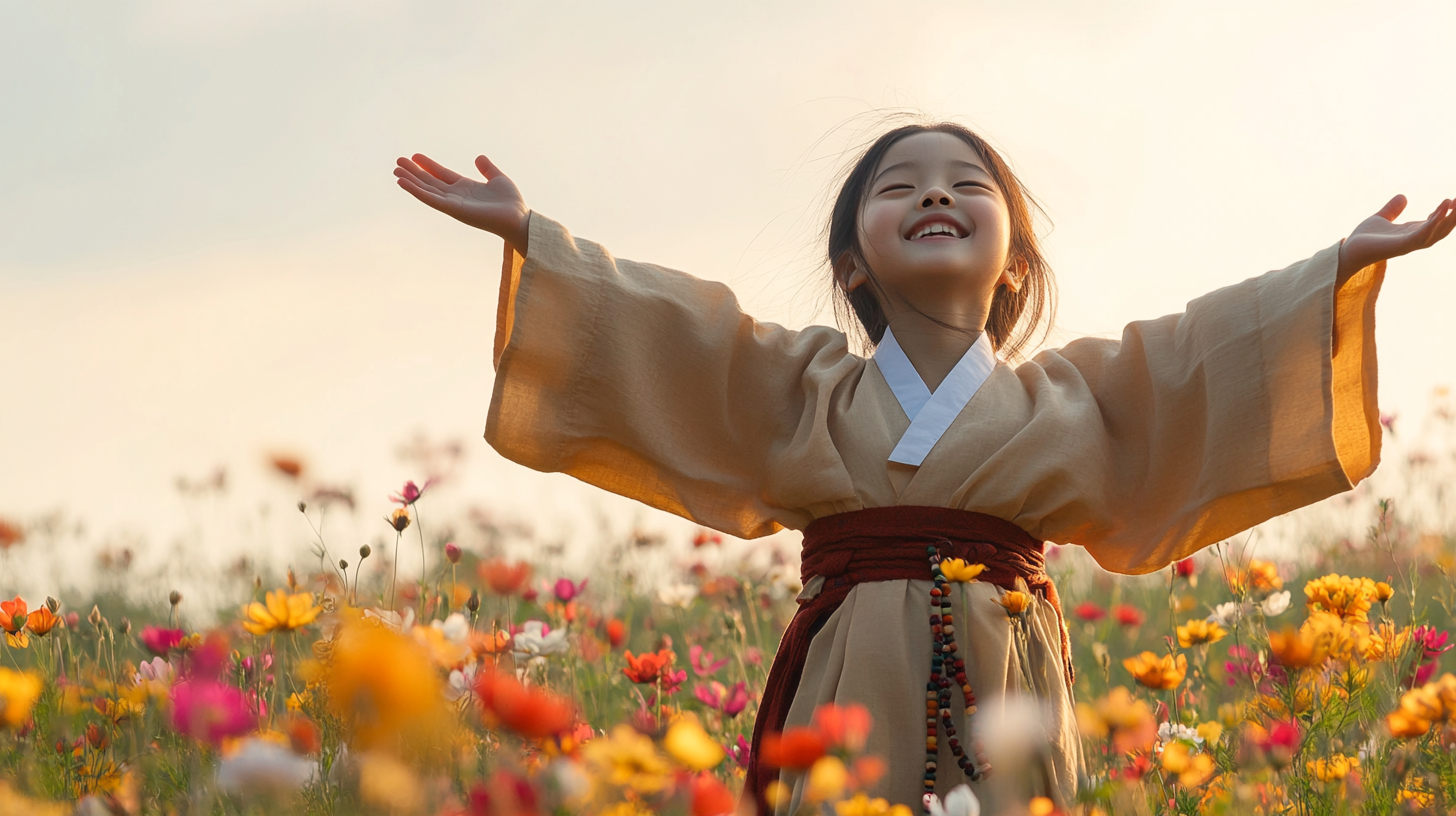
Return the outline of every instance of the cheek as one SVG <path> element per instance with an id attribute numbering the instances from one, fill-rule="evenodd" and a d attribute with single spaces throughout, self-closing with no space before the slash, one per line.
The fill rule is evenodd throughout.
<path id="1" fill-rule="evenodd" d="M 899 232 L 902 220 L 900 214 L 889 207 L 870 205 L 862 214 L 860 227 L 864 250 L 868 253 L 881 254 L 890 250 L 897 245 L 900 237 Z"/>

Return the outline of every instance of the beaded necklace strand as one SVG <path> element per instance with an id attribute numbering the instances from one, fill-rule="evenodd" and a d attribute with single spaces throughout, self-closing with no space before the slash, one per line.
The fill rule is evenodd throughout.
<path id="1" fill-rule="evenodd" d="M 934 793 L 936 783 L 938 750 L 937 729 L 943 727 L 951 750 L 959 767 L 970 780 L 979 781 L 992 770 L 976 740 L 972 745 L 973 760 L 959 741 L 951 712 L 951 679 L 959 685 L 963 696 L 967 719 L 976 712 L 976 696 L 968 681 L 963 658 L 958 656 L 950 594 L 941 565 L 942 558 L 937 547 L 931 544 L 927 549 L 932 578 L 930 624 L 933 640 L 930 676 L 926 688 L 926 758 L 924 785 L 925 793 Z"/>

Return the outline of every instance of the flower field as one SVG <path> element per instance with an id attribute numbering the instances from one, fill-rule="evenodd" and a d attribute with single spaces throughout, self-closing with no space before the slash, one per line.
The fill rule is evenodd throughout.
<path id="1" fill-rule="evenodd" d="M 745 562 L 713 557 L 725 544 L 708 530 L 685 542 L 632 540 L 589 577 L 557 575 L 547 565 L 427 536 L 417 520 L 432 491 L 411 483 L 376 509 L 390 546 L 320 540 L 314 570 L 255 584 L 251 602 L 224 610 L 217 625 L 189 626 L 191 600 L 174 592 L 165 604 L 144 608 L 61 596 L 0 601 L 0 814 L 396 814 L 494 816 L 577 814 L 716 816 L 736 810 L 756 707 L 779 636 L 794 611 L 799 575 L 790 558 Z M 1425 521 L 1407 521 L 1400 503 L 1361 495 L 1349 499 L 1370 524 L 1365 539 L 1316 540 L 1295 551 L 1261 556 L 1248 537 L 1222 543 L 1153 576 L 1126 578 L 1101 572 L 1078 550 L 1054 547 L 1050 559 L 1071 631 L 1086 768 L 1076 812 L 1111 814 L 1375 814 L 1456 812 L 1456 643 L 1452 637 L 1456 540 L 1438 527 L 1455 449 L 1447 447 L 1399 462 L 1405 491 L 1425 497 Z M 863 708 L 826 706 L 809 726 L 769 737 L 764 758 L 806 778 L 804 812 L 842 816 L 909 816 L 914 811 L 873 796 L 886 761 L 863 751 L 872 723 Z M 635 551 L 674 546 L 687 554 L 678 573 L 651 584 L 623 565 Z M 980 806 L 966 789 L 926 805 L 935 815 L 974 816 Z M 0 550 L 27 545 L 25 525 L 0 519 Z M 399 574 L 404 551 L 421 555 L 425 574 Z M 1050 799 L 1033 798 L 1018 813 L 1058 813 Z M 955 564 L 949 580 L 976 581 L 976 565 Z M 1031 600 L 1004 604 L 1010 626 Z"/>

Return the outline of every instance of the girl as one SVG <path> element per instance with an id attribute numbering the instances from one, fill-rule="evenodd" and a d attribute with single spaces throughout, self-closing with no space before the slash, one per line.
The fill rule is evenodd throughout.
<path id="1" fill-rule="evenodd" d="M 879 794 L 912 806 L 969 780 L 991 813 L 1042 794 L 1067 809 L 1075 794 L 1080 761 L 1066 628 L 1041 555 L 1044 540 L 1080 543 L 1106 570 L 1149 573 L 1264 520 L 1352 487 L 1375 468 L 1379 452 L 1373 310 L 1388 258 L 1431 246 L 1456 227 L 1456 207 L 1447 199 L 1425 221 L 1395 225 L 1406 201 L 1399 195 L 1345 238 L 1301 262 L 1197 298 L 1183 314 L 1130 324 L 1119 341 L 1087 338 L 1010 366 L 1045 312 L 1052 280 L 1033 233 L 1027 195 L 999 154 L 966 128 L 945 123 L 899 127 L 877 139 L 850 170 L 832 211 L 828 251 L 834 278 L 875 349 L 868 359 L 852 354 L 844 333 L 818 325 L 798 332 L 749 319 L 726 287 L 659 267 L 621 260 L 529 208 L 513 183 L 484 155 L 475 162 L 486 183 L 469 180 L 422 155 L 398 161 L 397 183 L 423 203 L 506 240 L 494 351 L 497 372 L 485 437 L 503 456 L 537 470 L 561 472 L 727 533 L 751 539 L 786 527 L 805 531 L 801 606 L 775 658 L 755 728 L 754 752 L 765 734 L 807 722 L 822 702 L 863 702 L 875 717 L 868 749 L 889 763 Z M 1014 699 L 1025 688 L 1046 707 L 1039 773 L 990 774 L 968 714 Z M 754 755 L 745 792 L 764 810 L 764 790 L 777 774 Z M 987 567 L 974 582 L 953 588 L 951 557 Z M 784 776 L 794 795 L 777 807 L 797 809 L 803 780 Z"/>

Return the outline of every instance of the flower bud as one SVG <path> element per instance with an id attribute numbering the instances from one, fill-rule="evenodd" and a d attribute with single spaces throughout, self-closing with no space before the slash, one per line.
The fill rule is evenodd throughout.
<path id="1" fill-rule="evenodd" d="M 348 561 L 344 559 L 340 559 L 338 563 L 339 563 L 339 568 L 344 571 L 347 571 L 349 565 Z"/>
<path id="2" fill-rule="evenodd" d="M 466 607 L 472 614 L 478 612 L 480 605 L 480 598 L 478 592 L 472 588 L 471 594 L 466 603 Z"/>
<path id="3" fill-rule="evenodd" d="M 297 504 L 297 508 L 301 513 L 305 512 L 307 507 L 306 502 L 300 500 Z"/>
<path id="4" fill-rule="evenodd" d="M 119 632 L 123 635 L 128 634 L 132 625 L 128 618 L 122 617 L 119 628 Z"/>
<path id="5" fill-rule="evenodd" d="M 367 543 L 359 548 L 359 553 L 361 560 L 366 558 L 370 556 L 372 552 L 371 548 Z"/>
<path id="6" fill-rule="evenodd" d="M 88 616 L 87 620 L 94 626 L 99 626 L 102 619 L 102 616 L 97 605 L 93 605 L 93 608 Z"/>
<path id="7" fill-rule="evenodd" d="M 182 599 L 182 595 L 179 591 L 173 590 L 169 596 L 169 601 L 172 606 L 177 606 Z"/>
<path id="8" fill-rule="evenodd" d="M 401 533 L 409 526 L 410 522 L 408 511 L 404 508 L 399 508 L 393 512 L 391 516 L 386 518 L 386 520 L 392 528 Z"/>
<path id="9" fill-rule="evenodd" d="M 1385 604 L 1393 597 L 1394 591 L 1390 584 L 1383 582 L 1376 582 L 1375 589 L 1377 598 L 1380 603 Z"/>
<path id="10" fill-rule="evenodd" d="M 46 607 L 54 614 L 58 613 L 60 604 L 58 600 L 52 597 L 48 596 L 46 600 Z"/>
<path id="11" fill-rule="evenodd" d="M 445 545 L 445 554 L 448 561 L 452 564 L 458 564 L 462 554 L 460 547 L 452 542 Z"/>
<path id="12" fill-rule="evenodd" d="M 80 620 L 79 613 L 72 611 L 65 616 L 65 624 L 68 629 L 76 629 L 79 625 Z"/>

